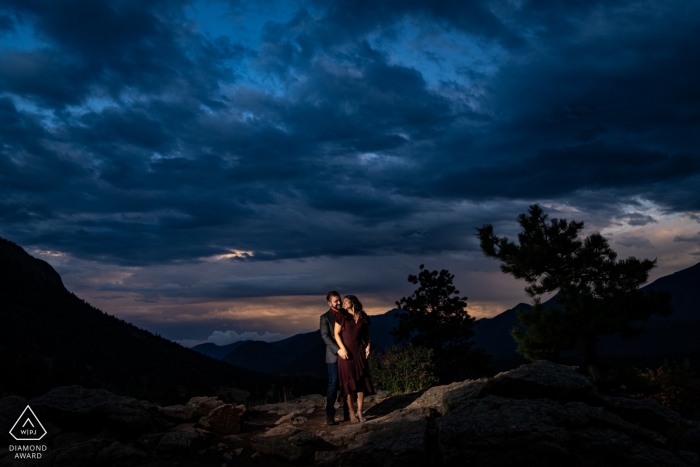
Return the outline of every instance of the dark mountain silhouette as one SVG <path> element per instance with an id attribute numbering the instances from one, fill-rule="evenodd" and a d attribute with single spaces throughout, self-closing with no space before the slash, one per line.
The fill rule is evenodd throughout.
<path id="1" fill-rule="evenodd" d="M 103 388 L 119 394 L 152 401 L 164 405 L 186 402 L 192 395 L 215 395 L 218 391 L 222 398 L 227 397 L 223 390 L 236 388 L 249 391 L 252 397 L 263 399 L 271 385 L 293 387 L 301 393 L 322 391 L 318 381 L 305 377 L 292 380 L 254 372 L 215 360 L 100 311 L 65 289 L 59 275 L 48 263 L 32 257 L 16 244 L 0 238 L 0 366 L 2 373 L 0 380 L 0 397 L 11 394 L 29 397 L 40 395 L 57 386 L 75 384 L 90 388 Z"/>
<path id="2" fill-rule="evenodd" d="M 213 343 L 209 343 L 199 344 L 191 348 L 191 349 L 215 359 L 221 360 L 232 351 L 244 344 L 252 341 L 247 340 L 245 341 L 240 341 L 222 346 Z"/>
<path id="3" fill-rule="evenodd" d="M 250 370 L 281 375 L 303 375 L 323 377 L 327 376 L 327 369 L 325 363 L 325 345 L 322 341 L 319 330 L 295 335 L 279 341 L 269 343 L 260 341 L 243 341 L 223 346 L 208 343 L 195 346 L 192 349 L 231 364 L 237 365 Z M 397 309 L 393 309 L 383 314 L 371 316 L 371 336 L 374 350 L 379 350 L 393 345 L 393 338 L 390 334 L 391 329 L 395 327 L 397 322 L 396 313 L 403 312 Z"/>
<path id="4" fill-rule="evenodd" d="M 691 267 L 661 278 L 645 286 L 640 290 L 663 290 L 671 292 L 674 311 L 672 315 L 666 318 L 654 316 L 644 324 L 646 331 L 641 335 L 629 340 L 614 336 L 608 336 L 601 339 L 598 344 L 600 356 L 609 357 L 649 357 L 639 362 L 663 360 L 662 356 L 671 356 L 683 358 L 700 352 L 700 341 L 697 337 L 700 333 L 700 263 Z M 509 365 L 503 363 L 522 359 L 516 351 L 516 344 L 509 331 L 517 325 L 516 309 L 532 310 L 531 305 L 521 304 L 492 318 L 479 319 L 474 327 L 476 344 L 493 356 L 496 366 L 501 369 Z M 556 296 L 545 302 L 545 306 L 557 306 Z"/>

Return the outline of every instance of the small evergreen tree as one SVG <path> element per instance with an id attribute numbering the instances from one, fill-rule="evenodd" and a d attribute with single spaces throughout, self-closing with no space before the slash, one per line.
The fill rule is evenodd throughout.
<path id="1" fill-rule="evenodd" d="M 424 265 L 420 265 L 420 274 L 408 276 L 408 281 L 414 284 L 420 284 L 411 296 L 402 298 L 396 302 L 397 307 L 406 311 L 399 318 L 398 326 L 391 331 L 397 344 L 408 342 L 417 347 L 424 347 L 433 351 L 435 361 L 435 372 L 443 383 L 470 376 L 483 373 L 488 362 L 488 357 L 482 349 L 472 349 L 474 318 L 466 312 L 467 297 L 460 297 L 459 292 L 453 284 L 454 275 L 443 269 L 439 272 L 424 269 Z"/>
<path id="2" fill-rule="evenodd" d="M 671 314 L 670 293 L 656 291 L 642 292 L 638 288 L 648 280 L 650 270 L 656 266 L 656 260 L 630 258 L 618 261 L 616 254 L 602 235 L 595 233 L 583 238 L 578 237 L 585 223 L 560 219 L 549 219 L 541 207 L 535 204 L 517 218 L 521 228 L 517 244 L 494 234 L 493 225 L 487 224 L 477 230 L 481 248 L 485 255 L 499 260 L 502 272 L 527 281 L 526 293 L 533 298 L 534 308 L 532 312 L 519 311 L 518 320 L 525 328 L 512 330 L 520 353 L 530 360 L 543 359 L 556 360 L 563 350 L 578 350 L 582 355 L 592 377 L 598 378 L 598 357 L 596 343 L 600 336 L 616 334 L 629 339 L 645 330 L 640 323 L 654 314 L 665 316 Z M 557 291 L 560 307 L 544 307 L 540 300 L 541 295 Z"/>

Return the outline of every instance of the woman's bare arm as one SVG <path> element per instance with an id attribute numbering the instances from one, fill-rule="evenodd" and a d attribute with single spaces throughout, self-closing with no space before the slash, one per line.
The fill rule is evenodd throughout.
<path id="1" fill-rule="evenodd" d="M 346 359 L 348 358 L 348 354 L 341 337 L 341 332 L 342 328 L 340 324 L 336 322 L 334 328 L 334 333 L 336 342 L 340 348 L 337 353 L 341 358 Z"/>

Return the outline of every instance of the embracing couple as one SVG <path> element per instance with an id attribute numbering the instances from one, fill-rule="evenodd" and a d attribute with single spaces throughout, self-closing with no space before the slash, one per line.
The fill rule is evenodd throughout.
<path id="1" fill-rule="evenodd" d="M 341 299 L 339 292 L 331 291 L 325 296 L 330 309 L 320 317 L 320 332 L 326 347 L 326 355 L 325 359 L 328 369 L 328 382 L 326 412 L 328 425 L 335 425 L 335 410 L 336 394 L 339 388 L 339 398 L 343 405 L 344 421 L 364 422 L 363 409 L 364 397 L 375 393 L 370 377 L 367 359 L 370 354 L 370 337 L 369 330 L 370 320 L 356 296 L 348 295 Z"/>

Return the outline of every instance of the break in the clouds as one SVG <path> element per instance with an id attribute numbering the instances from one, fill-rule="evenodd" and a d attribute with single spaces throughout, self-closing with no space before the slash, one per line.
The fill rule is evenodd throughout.
<path id="1" fill-rule="evenodd" d="M 547 206 L 553 215 L 587 221 L 590 228 L 607 232 L 623 253 L 660 258 L 666 269 L 695 262 L 693 236 L 700 213 L 700 155 L 697 137 L 700 132 L 700 47 L 700 3 L 680 1 L 551 2 L 547 0 L 450 2 L 230 1 L 126 1 L 70 0 L 54 2 L 0 0 L 0 235 L 27 247 L 64 256 L 49 256 L 74 287 L 116 315 L 137 304 L 142 321 L 167 322 L 185 302 L 200 304 L 172 322 L 193 322 L 228 300 L 323 295 L 327 286 L 344 286 L 368 297 L 380 311 L 406 292 L 403 276 L 415 271 L 388 269 L 408 258 L 435 259 L 434 269 L 449 264 L 464 276 L 493 269 L 480 261 L 473 229 L 488 221 L 512 236 L 515 217 L 535 201 Z M 480 288 L 485 311 L 499 293 L 512 298 L 493 282 Z M 264 332 L 262 321 L 238 332 Z M 99 285 L 87 277 L 93 268 L 99 268 Z M 195 339 L 213 335 L 202 327 Z"/>

